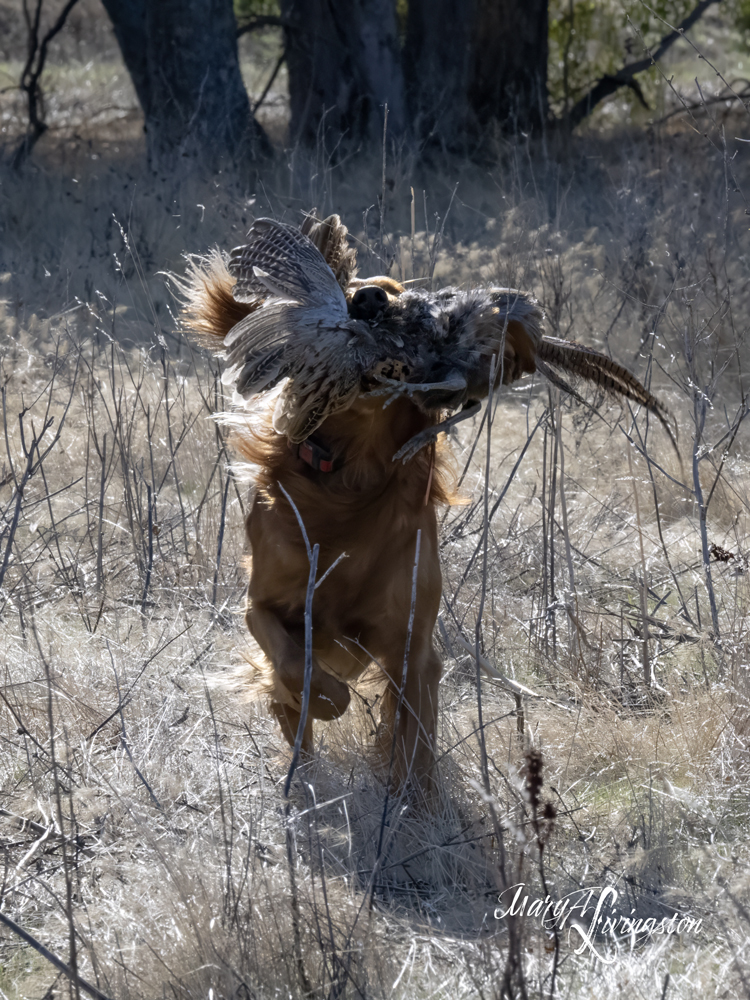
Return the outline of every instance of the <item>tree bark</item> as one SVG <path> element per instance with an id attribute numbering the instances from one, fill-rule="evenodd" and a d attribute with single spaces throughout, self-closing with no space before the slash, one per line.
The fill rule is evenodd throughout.
<path id="1" fill-rule="evenodd" d="M 481 143 L 494 125 L 509 133 L 541 129 L 548 116 L 547 81 L 548 29 L 547 0 L 409 0 L 406 45 L 404 54 L 410 112 L 423 139 L 435 135 L 446 145 Z"/>
<path id="2" fill-rule="evenodd" d="M 103 0 L 145 117 L 145 127 L 149 164 L 158 171 L 171 171 L 186 162 L 212 172 L 226 165 L 243 165 L 271 152 L 268 140 L 252 114 L 240 72 L 236 39 L 236 27 L 231 0 Z"/>
<path id="3" fill-rule="evenodd" d="M 403 80 L 394 0 L 281 0 L 281 15 L 284 22 L 291 111 L 290 134 L 291 143 L 312 146 L 322 143 L 328 148 L 325 138 L 330 132 L 336 144 L 342 135 L 350 141 L 362 142 L 382 135 L 384 108 L 388 104 L 388 132 L 399 136 L 405 129 L 406 121 Z"/>
<path id="4" fill-rule="evenodd" d="M 471 38 L 470 26 L 476 0 L 409 0 L 404 62 L 409 109 L 417 135 L 424 140 L 436 135 L 444 142 L 451 142 L 464 131 L 466 109 L 466 85 L 470 53 L 469 49 Z"/>
<path id="5" fill-rule="evenodd" d="M 476 5 L 471 48 L 472 55 L 467 91 L 468 102 L 476 128 L 483 129 L 487 123 L 496 122 L 506 131 L 514 133 L 540 130 L 548 115 L 547 78 L 548 43 L 548 0 L 475 0 Z"/>

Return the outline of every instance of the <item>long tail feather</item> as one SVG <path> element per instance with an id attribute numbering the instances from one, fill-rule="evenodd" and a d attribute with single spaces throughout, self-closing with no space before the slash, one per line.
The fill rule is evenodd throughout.
<path id="1" fill-rule="evenodd" d="M 679 456 L 676 438 L 676 425 L 668 409 L 626 368 L 594 349 L 577 343 L 543 335 L 537 351 L 538 369 L 551 381 L 572 394 L 578 396 L 565 381 L 552 371 L 557 368 L 572 376 L 591 382 L 604 391 L 624 397 L 643 406 L 657 417 L 667 433 L 675 450 Z"/>

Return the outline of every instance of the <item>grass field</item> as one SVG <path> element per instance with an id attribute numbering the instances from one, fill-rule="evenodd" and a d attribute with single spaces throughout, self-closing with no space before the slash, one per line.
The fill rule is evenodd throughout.
<path id="1" fill-rule="evenodd" d="M 419 166 L 403 151 L 348 167 L 288 153 L 252 183 L 147 177 L 133 129 L 45 148 L 21 175 L 0 166 L 0 375 L 3 433 L 0 443 L 0 835 L 3 848 L 0 909 L 111 998 L 458 997 L 677 997 L 750 995 L 747 825 L 750 818 L 750 723 L 748 351 L 748 119 L 716 107 L 646 130 L 576 137 L 563 155 L 540 144 L 504 145 L 497 167 Z M 545 310 L 547 332 L 610 350 L 666 401 L 678 428 L 679 459 L 659 423 L 593 395 L 586 408 L 529 379 L 506 391 L 452 443 L 465 503 L 443 513 L 444 582 L 438 807 L 432 816 L 387 791 L 369 753 L 378 716 L 378 678 L 363 679 L 346 717 L 317 727 L 317 754 L 282 795 L 291 755 L 261 705 L 247 703 L 232 686 L 233 673 L 253 651 L 242 621 L 244 488 L 229 473 L 230 450 L 210 414 L 224 408 L 217 361 L 190 347 L 161 271 L 182 269 L 181 253 L 237 245 L 254 215 L 292 219 L 311 206 L 342 213 L 360 249 L 361 271 L 446 283 L 499 283 L 534 292 Z M 16 936 L 0 934 L 0 998 L 46 1000 L 72 992 L 67 980 Z M 488 662 L 535 694 L 520 700 L 482 674 L 460 642 L 478 639 Z M 543 922 L 545 899 L 584 903 L 590 906 Z M 534 779 L 541 753 L 543 786 Z"/>

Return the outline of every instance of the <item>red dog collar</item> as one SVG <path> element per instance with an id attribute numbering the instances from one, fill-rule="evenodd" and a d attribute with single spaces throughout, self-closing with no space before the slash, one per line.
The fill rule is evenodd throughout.
<path id="1" fill-rule="evenodd" d="M 330 451 L 319 444 L 312 437 L 299 444 L 297 452 L 299 457 L 316 471 L 324 473 L 330 473 L 338 470 L 343 463 L 340 459 L 334 460 Z"/>

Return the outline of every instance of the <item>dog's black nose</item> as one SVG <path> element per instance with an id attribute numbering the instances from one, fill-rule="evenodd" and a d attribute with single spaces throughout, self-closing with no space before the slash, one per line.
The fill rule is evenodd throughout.
<path id="1" fill-rule="evenodd" d="M 365 285 L 356 291 L 350 303 L 349 312 L 352 318 L 364 320 L 374 320 L 378 315 L 388 304 L 388 296 L 384 289 L 376 285 Z"/>

